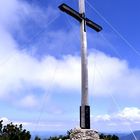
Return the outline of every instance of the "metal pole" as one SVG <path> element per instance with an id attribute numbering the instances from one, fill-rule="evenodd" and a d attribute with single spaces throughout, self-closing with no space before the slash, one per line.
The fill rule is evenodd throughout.
<path id="1" fill-rule="evenodd" d="M 83 129 L 90 129 L 90 108 L 88 102 L 88 71 L 87 62 L 88 64 L 87 57 L 87 43 L 86 28 L 85 15 L 85 0 L 79 0 L 79 11 L 80 13 L 84 18 L 83 17 L 80 28 L 81 32 L 81 74 L 82 80 L 81 87 L 82 95 L 81 99 L 80 116 L 80 127 Z"/>

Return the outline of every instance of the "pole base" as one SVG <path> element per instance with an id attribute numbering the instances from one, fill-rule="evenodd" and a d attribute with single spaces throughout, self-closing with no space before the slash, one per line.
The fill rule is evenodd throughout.
<path id="1" fill-rule="evenodd" d="M 82 129 L 78 128 L 80 129 L 76 128 L 72 130 L 71 129 L 70 136 L 70 140 L 100 140 L 98 132 L 90 129 Z"/>
<path id="2" fill-rule="evenodd" d="M 80 106 L 80 128 L 83 129 L 90 129 L 90 106 L 86 106 L 88 105 L 84 106 Z"/>

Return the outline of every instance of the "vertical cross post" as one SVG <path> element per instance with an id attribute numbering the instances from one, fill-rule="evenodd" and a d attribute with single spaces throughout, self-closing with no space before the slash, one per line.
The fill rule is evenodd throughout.
<path id="1" fill-rule="evenodd" d="M 81 98 L 80 115 L 80 127 L 84 129 L 90 129 L 90 109 L 88 101 L 88 69 L 87 62 L 88 64 L 87 55 L 87 40 L 86 29 L 85 12 L 85 0 L 79 0 L 79 12 L 83 18 L 82 17 L 82 22 L 80 23 L 81 37 L 81 79 L 82 77 L 81 88 L 82 94 Z"/>

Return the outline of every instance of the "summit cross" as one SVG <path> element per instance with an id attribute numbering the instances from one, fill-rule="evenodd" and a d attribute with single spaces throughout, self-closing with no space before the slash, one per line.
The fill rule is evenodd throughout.
<path id="1" fill-rule="evenodd" d="M 79 0 L 79 12 L 78 12 L 67 5 L 63 3 L 59 7 L 60 10 L 68 14 L 80 22 L 81 38 L 81 78 L 82 76 L 81 89 L 82 93 L 81 98 L 80 115 L 80 125 L 81 129 L 90 129 L 90 108 L 88 98 L 88 69 L 87 62 L 88 64 L 87 55 L 87 43 L 86 26 L 87 26 L 93 29 L 97 32 L 100 32 L 102 29 L 103 28 L 86 17 L 85 10 L 85 0 Z"/>

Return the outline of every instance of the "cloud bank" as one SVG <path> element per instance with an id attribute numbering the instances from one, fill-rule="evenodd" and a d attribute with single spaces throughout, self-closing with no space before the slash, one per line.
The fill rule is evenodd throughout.
<path id="1" fill-rule="evenodd" d="M 120 132 L 130 132 L 133 130 L 139 129 L 140 123 L 140 109 L 136 107 L 127 107 L 117 112 L 116 112 L 112 114 L 105 114 L 94 116 L 92 116 L 91 121 L 92 119 L 91 127 L 101 132 L 105 132 L 103 131 L 110 132 L 114 132 L 117 130 Z M 28 121 L 15 121 L 12 123 L 17 124 L 23 124 L 24 127 L 31 130 L 36 131 L 51 131 L 65 131 L 74 127 L 79 125 L 79 122 L 77 121 L 68 120 L 67 122 L 65 121 L 44 121 L 46 122 L 41 121 L 37 123 L 38 122 Z M 12 121 L 5 117 L 1 118 L 0 119 L 1 120 L 3 120 L 3 123 L 6 124 L 11 122 Z"/>
<path id="2" fill-rule="evenodd" d="M 106 114 L 102 115 L 94 116 L 92 120 L 93 121 L 93 125 L 94 123 L 98 129 L 104 131 L 102 127 L 101 127 L 102 125 L 108 129 L 105 130 L 110 131 L 114 131 L 119 130 L 121 132 L 122 130 L 122 132 L 126 131 L 127 132 L 131 132 L 133 130 L 138 130 L 140 125 L 140 109 L 136 107 L 127 107 L 122 110 L 121 110 L 118 112 L 111 114 Z"/>

